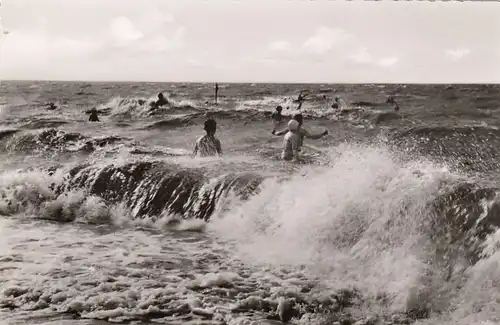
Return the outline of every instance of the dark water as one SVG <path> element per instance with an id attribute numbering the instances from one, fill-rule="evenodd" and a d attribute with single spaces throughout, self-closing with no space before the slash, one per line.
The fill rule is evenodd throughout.
<path id="1" fill-rule="evenodd" d="M 500 87 L 496 85 L 329 85 L 221 84 L 219 104 L 213 105 L 213 84 L 3 82 L 0 88 L 2 173 L 0 177 L 1 248 L 0 255 L 0 317 L 9 323 L 47 324 L 64 320 L 68 323 L 149 322 L 172 324 L 246 324 L 250 321 L 271 323 L 284 318 L 298 324 L 326 324 L 356 322 L 360 324 L 497 324 L 500 320 L 500 247 L 498 186 Z M 282 138 L 271 135 L 270 115 L 275 106 L 282 105 L 286 116 L 297 112 L 294 100 L 302 89 L 310 93 L 302 108 L 306 127 L 316 133 L 328 128 L 329 135 L 319 140 L 306 139 L 303 153 L 308 163 L 300 165 L 278 160 Z M 207 116 L 215 117 L 225 157 L 190 159 L 189 155 Z M 161 90 L 172 103 L 151 114 L 149 103 Z M 85 112 L 96 106 L 102 122 L 90 123 Z M 386 100 L 392 95 L 401 109 L 395 112 Z M 329 107 L 336 95 L 342 100 L 340 110 Z M 58 109 L 47 110 L 47 102 L 54 102 Z"/>

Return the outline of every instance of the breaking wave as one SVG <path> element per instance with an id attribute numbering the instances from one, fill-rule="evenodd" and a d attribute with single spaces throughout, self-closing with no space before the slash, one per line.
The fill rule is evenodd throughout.
<path id="1" fill-rule="evenodd" d="M 10 287 L 4 291 L 1 304 L 10 308 L 51 308 L 89 318 L 146 320 L 174 315 L 196 315 L 207 320 L 230 315 L 263 313 L 271 318 L 296 317 L 306 324 L 361 319 L 369 314 L 371 321 L 390 321 L 395 324 L 428 319 L 440 319 L 440 323 L 465 324 L 482 319 L 493 319 L 499 315 L 499 250 L 500 202 L 497 188 L 485 185 L 471 178 L 424 160 L 405 161 L 384 147 L 345 146 L 337 148 L 328 166 L 304 166 L 298 173 L 273 176 L 247 171 L 214 174 L 201 167 L 191 167 L 159 160 L 147 161 L 79 164 L 71 168 L 57 166 L 44 170 L 6 172 L 0 176 L 0 213 L 11 218 L 23 212 L 57 222 L 114 225 L 137 222 L 148 220 L 155 222 L 166 218 L 178 225 L 196 219 L 209 221 L 204 232 L 215 235 L 233 257 L 257 268 L 268 265 L 274 268 L 287 267 L 280 274 L 299 272 L 285 283 L 273 285 L 272 279 L 262 279 L 236 272 L 204 279 L 190 279 L 178 294 L 195 295 L 203 291 L 204 299 L 195 303 L 184 303 L 167 294 L 169 282 L 164 290 L 140 294 L 128 287 L 120 289 L 113 284 L 117 281 L 105 282 L 93 289 L 138 296 L 130 300 L 109 297 L 108 303 L 96 301 L 89 289 L 78 287 L 65 295 L 61 291 L 45 292 L 33 287 Z M 208 298 L 222 295 L 235 304 L 229 310 L 207 309 L 215 303 Z M 83 291 L 87 297 L 85 301 L 79 296 Z M 288 310 L 289 317 L 282 316 L 283 310 Z M 273 314 L 277 307 L 281 315 Z"/>

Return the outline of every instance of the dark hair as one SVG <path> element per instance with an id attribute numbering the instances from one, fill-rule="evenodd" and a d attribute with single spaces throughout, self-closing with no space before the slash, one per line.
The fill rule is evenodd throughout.
<path id="1" fill-rule="evenodd" d="M 215 133 L 217 126 L 217 124 L 215 120 L 211 118 L 209 119 L 207 119 L 204 123 L 204 130 L 209 133 Z"/>
<path id="2" fill-rule="evenodd" d="M 294 114 L 292 118 L 292 119 L 296 120 L 299 124 L 302 124 L 303 122 L 303 115 L 300 113 L 296 114 Z"/>
<path id="3" fill-rule="evenodd" d="M 282 111 L 283 109 L 284 108 L 280 105 L 276 107 L 277 112 L 278 111 Z"/>

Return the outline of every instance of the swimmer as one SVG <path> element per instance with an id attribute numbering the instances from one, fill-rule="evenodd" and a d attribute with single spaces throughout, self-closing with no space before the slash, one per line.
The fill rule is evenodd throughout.
<path id="1" fill-rule="evenodd" d="M 338 109 L 340 106 L 339 97 L 336 96 L 334 99 L 335 102 L 330 106 L 334 109 Z"/>
<path id="2" fill-rule="evenodd" d="M 215 137 L 217 126 L 216 121 L 210 118 L 205 121 L 204 126 L 204 130 L 206 131 L 206 135 L 203 136 L 198 139 L 193 150 L 192 157 L 196 157 L 198 153 L 200 157 L 217 156 L 215 155 L 221 156 L 222 154 L 221 144 L 220 140 Z"/>
<path id="3" fill-rule="evenodd" d="M 295 101 L 299 102 L 304 101 L 306 96 L 308 96 L 308 93 L 306 93 L 304 94 L 305 91 L 301 91 L 298 96 L 297 100 Z"/>
<path id="4" fill-rule="evenodd" d="M 309 95 L 307 93 L 303 94 L 304 91 L 301 91 L 299 95 L 297 100 L 294 102 L 298 102 L 299 104 L 297 108 L 297 110 L 300 110 L 305 100 L 305 97 Z"/>
<path id="5" fill-rule="evenodd" d="M 94 121 L 99 121 L 97 109 L 96 111 L 96 108 L 92 108 L 90 111 L 89 121 L 96 122 Z"/>
<path id="6" fill-rule="evenodd" d="M 166 99 L 162 93 L 159 93 L 157 97 L 158 97 L 158 99 L 155 103 L 155 105 L 157 108 L 165 105 L 169 104 L 168 100 Z"/>
<path id="7" fill-rule="evenodd" d="M 54 110 L 58 108 L 53 102 L 49 102 L 48 105 L 47 109 L 50 110 Z"/>
<path id="8" fill-rule="evenodd" d="M 149 111 L 150 115 L 154 114 L 157 109 L 162 106 L 169 104 L 168 100 L 166 99 L 162 93 L 159 93 L 157 97 L 159 98 L 156 101 L 150 102 L 150 107 Z"/>
<path id="9" fill-rule="evenodd" d="M 273 130 L 275 130 L 278 125 L 279 127 L 279 123 L 280 125 L 282 120 L 283 115 L 281 113 L 283 108 L 281 107 L 283 106 L 277 106 L 275 110 L 277 110 L 272 114 L 271 118 L 273 121 Z"/>
<path id="10" fill-rule="evenodd" d="M 398 103 L 395 101 L 394 97 L 390 96 L 386 101 L 388 103 L 393 105 L 392 107 L 395 112 L 398 112 L 400 108 L 399 107 Z"/>
<path id="11" fill-rule="evenodd" d="M 300 137 L 300 148 L 303 144 L 303 140 L 304 138 L 313 139 L 319 139 L 328 134 L 328 129 L 323 132 L 315 135 L 310 133 L 308 130 L 302 127 L 303 123 L 303 115 L 301 114 L 295 114 L 292 119 L 298 122 L 299 126 L 298 133 Z M 288 128 L 277 132 L 274 129 L 272 132 L 273 135 L 280 136 L 285 134 L 288 132 Z"/>
<path id="12" fill-rule="evenodd" d="M 296 162 L 301 160 L 299 155 L 301 138 L 299 134 L 299 123 L 295 120 L 291 119 L 288 123 L 288 131 L 284 138 L 283 145 L 283 149 L 281 157 L 284 160 L 289 161 L 295 158 Z"/>

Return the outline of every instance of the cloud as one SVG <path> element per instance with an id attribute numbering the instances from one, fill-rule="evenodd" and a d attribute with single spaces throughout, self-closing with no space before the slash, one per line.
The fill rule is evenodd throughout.
<path id="1" fill-rule="evenodd" d="M 107 28 L 97 34 L 76 35 L 66 34 L 65 29 L 50 30 L 45 17 L 41 16 L 33 20 L 33 26 L 22 26 L 11 30 L 9 35 L 3 40 L 0 64 L 6 72 L 17 71 L 22 75 L 31 71 L 45 70 L 49 67 L 66 66 L 71 63 L 80 62 L 80 66 L 87 63 L 96 66 L 101 61 L 143 57 L 150 59 L 166 52 L 178 50 L 183 48 L 186 30 L 183 26 L 175 26 L 173 15 L 157 10 L 149 10 L 135 19 L 124 16 L 115 16 L 108 21 Z"/>
<path id="2" fill-rule="evenodd" d="M 339 28 L 331 28 L 322 26 L 317 28 L 311 36 L 307 38 L 301 43 L 295 45 L 288 41 L 284 40 L 278 40 L 269 43 L 263 51 L 259 51 L 253 55 L 247 55 L 242 61 L 271 65 L 282 63 L 299 62 L 316 62 L 324 60 L 331 51 L 344 42 L 352 37 L 349 33 Z"/>
<path id="3" fill-rule="evenodd" d="M 262 49 L 254 53 L 247 54 L 241 61 L 256 68 L 259 66 L 264 66 L 268 68 L 275 68 L 293 65 L 301 66 L 313 63 L 316 67 L 326 63 L 330 65 L 332 69 L 351 69 L 355 66 L 360 66 L 370 68 L 387 69 L 396 66 L 400 59 L 396 55 L 384 53 L 376 54 L 366 46 L 361 45 L 362 41 L 345 29 L 321 26 L 314 30 L 313 34 L 294 44 L 286 40 L 281 39 L 269 43 Z"/>
<path id="4" fill-rule="evenodd" d="M 22 31 L 13 31 L 6 37 L 2 52 L 3 59 L 12 63 L 23 62 L 29 65 L 31 61 L 43 61 L 60 60 L 61 58 L 72 59 L 90 54 L 99 48 L 100 44 L 98 42 L 88 39 L 75 39 L 63 36 L 50 35 L 42 31 L 32 31 L 28 32 Z"/>
<path id="5" fill-rule="evenodd" d="M 121 43 L 125 43 L 132 42 L 139 39 L 143 38 L 144 36 L 132 23 L 128 18 L 123 16 L 119 16 L 112 19 L 109 27 L 112 38 Z"/>
<path id="6" fill-rule="evenodd" d="M 363 47 L 353 54 L 349 55 L 348 58 L 353 62 L 357 64 L 368 64 L 372 63 L 374 59 L 373 58 L 372 56 L 368 51 L 366 47 Z"/>
<path id="7" fill-rule="evenodd" d="M 458 61 L 469 55 L 471 52 L 471 50 L 467 48 L 461 47 L 462 48 L 450 49 L 446 50 L 445 53 L 447 57 L 454 61 Z"/>
<path id="8" fill-rule="evenodd" d="M 378 60 L 376 64 L 379 66 L 385 67 L 389 67 L 394 65 L 400 60 L 396 57 L 392 56 L 393 57 L 385 57 Z"/>
<path id="9" fill-rule="evenodd" d="M 264 50 L 253 55 L 247 55 L 243 60 L 247 62 L 260 64 L 273 65 L 293 62 L 298 63 L 304 63 L 330 61 L 342 64 L 369 65 L 379 67 L 390 67 L 395 65 L 400 60 L 394 55 L 380 57 L 372 55 L 366 46 L 360 46 L 360 42 L 352 33 L 340 28 L 331 28 L 323 26 L 317 28 L 312 35 L 296 46 L 289 42 L 284 40 L 280 40 L 269 43 Z"/>
<path id="10" fill-rule="evenodd" d="M 313 36 L 312 36 L 305 41 L 302 46 L 303 50 L 307 53 L 321 56 L 327 54 L 332 48 L 340 43 L 349 39 L 351 35 L 342 29 L 338 28 L 318 27 Z"/>
<path id="11" fill-rule="evenodd" d="M 181 26 L 176 29 L 169 37 L 162 35 L 153 36 L 149 38 L 142 44 L 136 44 L 135 49 L 142 51 L 161 53 L 164 52 L 180 49 L 183 47 L 184 43 L 185 28 Z"/>
<path id="12" fill-rule="evenodd" d="M 64 78 L 60 76 L 80 65 L 83 59 L 91 56 L 99 50 L 101 44 L 91 39 L 75 38 L 71 38 L 64 36 L 50 35 L 43 31 L 34 31 L 14 30 L 5 38 L 2 44 L 0 62 L 4 75 L 14 75 L 18 78 L 32 78 L 33 75 L 40 74 L 46 75 L 49 78 Z M 84 68 L 80 72 L 85 73 Z"/>
<path id="13" fill-rule="evenodd" d="M 122 47 L 121 51 L 128 51 L 131 53 L 141 52 L 160 53 L 175 50 L 182 48 L 184 44 L 185 30 L 184 26 L 175 27 L 170 25 L 173 21 L 173 16 L 157 11 L 151 11 L 149 15 L 145 15 L 134 24 L 127 18 L 122 16 L 113 18 L 110 23 L 109 27 L 111 36 L 113 40 L 112 45 Z M 123 55 L 128 52 L 122 52 Z"/>
<path id="14" fill-rule="evenodd" d="M 370 53 L 366 47 L 360 47 L 355 53 L 348 56 L 348 60 L 352 63 L 358 65 L 369 65 L 381 67 L 390 67 L 395 65 L 399 60 L 398 58 L 394 56 L 380 57 L 376 57 Z"/>

